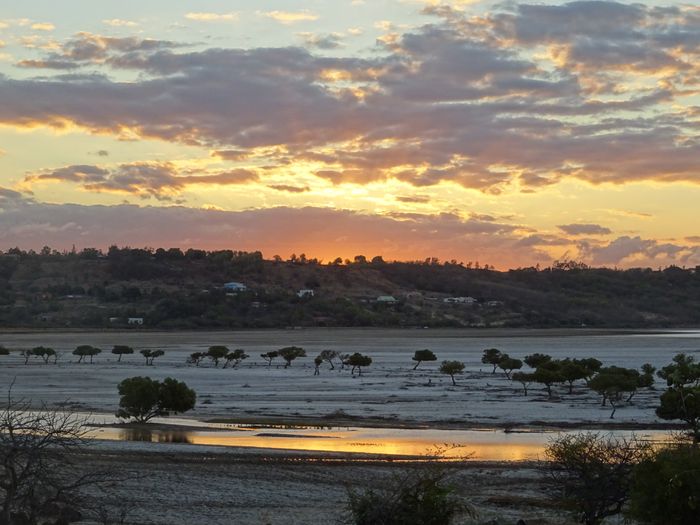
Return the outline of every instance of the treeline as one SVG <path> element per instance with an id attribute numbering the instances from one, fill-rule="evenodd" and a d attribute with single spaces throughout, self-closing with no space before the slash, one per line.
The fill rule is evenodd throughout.
<path id="1" fill-rule="evenodd" d="M 300 255 L 264 259 L 262 253 L 228 250 L 125 248 L 113 246 L 106 251 L 91 248 L 61 252 L 46 247 L 38 252 L 13 249 L 0 253 L 0 326 L 66 326 L 91 328 L 115 326 L 111 318 L 143 317 L 145 326 L 153 328 L 269 328 L 293 326 L 566 327 L 679 327 L 700 325 L 700 272 L 698 268 L 628 269 L 591 268 L 579 262 L 557 262 L 546 268 L 536 267 L 497 271 L 489 264 L 428 259 L 411 262 L 387 262 L 380 256 L 357 255 L 351 259 L 338 258 L 326 262 Z M 245 283 L 248 291 L 230 295 L 222 286 L 230 280 Z M 476 301 L 469 306 L 442 303 L 445 297 L 470 297 Z M 393 296 L 397 301 L 378 305 L 376 297 Z M 314 290 L 314 296 L 297 297 L 300 289 Z"/>

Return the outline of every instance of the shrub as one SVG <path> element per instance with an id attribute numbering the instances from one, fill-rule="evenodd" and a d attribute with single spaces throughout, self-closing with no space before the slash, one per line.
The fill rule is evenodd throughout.
<path id="1" fill-rule="evenodd" d="M 640 463 L 634 470 L 628 515 L 641 523 L 656 525 L 665 525 L 669 524 L 690 525 L 697 523 L 700 512 L 700 448 L 685 445 L 661 450 L 655 456 Z"/>
<path id="2" fill-rule="evenodd" d="M 461 516 L 473 516 L 474 512 L 470 506 L 455 494 L 455 488 L 449 481 L 450 470 L 443 464 L 433 462 L 426 465 L 418 465 L 397 474 L 382 484 L 380 489 L 369 488 L 359 492 L 349 491 L 349 507 L 352 522 L 356 525 L 448 525 Z"/>
<path id="3" fill-rule="evenodd" d="M 556 489 L 558 498 L 587 525 L 597 525 L 606 517 L 615 515 L 621 512 L 630 495 L 632 469 L 641 461 L 649 457 L 651 450 L 650 445 L 635 439 L 627 440 L 598 434 L 587 433 L 567 435 L 556 439 L 545 449 L 545 455 L 550 461 L 547 467 Z"/>
<path id="4" fill-rule="evenodd" d="M 145 377 L 133 377 L 124 380 L 118 384 L 118 391 L 120 396 L 119 409 L 116 413 L 117 417 L 128 419 L 132 418 L 138 422 L 145 422 L 156 416 L 166 416 L 172 413 L 182 413 L 194 408 L 197 394 L 184 383 L 168 377 L 162 382 Z"/>

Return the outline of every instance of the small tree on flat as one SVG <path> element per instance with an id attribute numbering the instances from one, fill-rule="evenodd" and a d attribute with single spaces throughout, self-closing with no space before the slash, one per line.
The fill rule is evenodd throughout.
<path id="1" fill-rule="evenodd" d="M 91 365 L 93 362 L 93 357 L 101 353 L 101 349 L 94 347 L 90 345 L 80 345 L 73 351 L 73 355 L 79 356 L 78 363 L 81 363 L 85 357 L 89 357 Z"/>
<path id="2" fill-rule="evenodd" d="M 590 371 L 583 365 L 567 358 L 560 363 L 560 372 L 564 381 L 567 383 L 569 388 L 568 393 L 573 394 L 573 385 L 576 381 L 586 379 L 589 375 Z"/>
<path id="3" fill-rule="evenodd" d="M 268 364 L 268 368 L 270 367 L 272 362 L 275 358 L 279 357 L 279 352 L 277 351 L 271 351 L 269 352 L 260 354 L 260 355 Z"/>
<path id="4" fill-rule="evenodd" d="M 334 362 L 339 356 L 338 352 L 333 350 L 326 349 L 320 352 L 319 357 L 324 361 L 328 362 L 331 370 L 335 370 Z"/>
<path id="5" fill-rule="evenodd" d="M 129 355 L 134 353 L 134 349 L 132 347 L 124 345 L 115 345 L 110 352 L 113 354 L 118 355 L 118 362 L 122 361 L 121 360 L 123 355 Z"/>
<path id="6" fill-rule="evenodd" d="M 5 347 L 0 345 L 0 355 L 8 355 L 10 354 L 10 350 Z"/>
<path id="7" fill-rule="evenodd" d="M 636 370 L 612 366 L 603 368 L 588 382 L 588 386 L 593 390 L 602 396 L 601 406 L 605 406 L 606 400 L 610 402 L 612 410 L 610 417 L 612 419 L 620 402 L 622 401 L 625 393 L 634 393 L 638 388 L 640 373 Z"/>
<path id="8" fill-rule="evenodd" d="M 203 360 L 209 356 L 206 352 L 195 352 L 190 354 L 190 355 L 187 359 L 187 363 L 189 364 L 193 364 L 198 367 Z"/>
<path id="9" fill-rule="evenodd" d="M 145 377 L 133 377 L 124 380 L 118 384 L 118 391 L 120 396 L 119 409 L 116 414 L 119 418 L 128 419 L 133 419 L 138 422 L 145 422 L 154 417 L 182 413 L 194 408 L 196 400 L 196 393 L 184 383 L 168 377 L 162 382 Z"/>
<path id="10" fill-rule="evenodd" d="M 586 372 L 584 379 L 589 380 L 602 368 L 602 362 L 597 359 L 593 358 L 585 358 L 581 359 L 573 359 L 573 363 L 578 365 L 584 368 Z"/>
<path id="11" fill-rule="evenodd" d="M 483 350 L 483 355 L 481 359 L 481 363 L 492 365 L 493 367 L 492 374 L 495 374 L 498 365 L 503 355 L 499 349 L 493 348 Z"/>
<path id="12" fill-rule="evenodd" d="M 285 347 L 278 350 L 278 354 L 285 362 L 285 368 L 289 368 L 294 360 L 300 357 L 306 357 L 306 351 L 302 348 L 294 346 Z"/>
<path id="13" fill-rule="evenodd" d="M 370 366 L 372 362 L 372 358 L 368 356 L 363 355 L 359 353 L 354 353 L 349 356 L 345 362 L 345 365 L 351 367 L 351 373 L 353 376 L 356 369 L 358 370 L 358 375 L 361 376 L 362 374 L 362 367 Z"/>
<path id="14" fill-rule="evenodd" d="M 235 368 L 245 359 L 249 357 L 244 350 L 240 349 L 235 349 L 227 354 L 225 357 L 225 362 L 223 368 L 232 367 L 230 368 Z"/>
<path id="15" fill-rule="evenodd" d="M 464 363 L 457 361 L 449 361 L 447 360 L 442 362 L 439 369 L 440 373 L 445 374 L 450 376 L 452 381 L 453 386 L 456 386 L 455 375 L 462 373 L 465 367 Z"/>
<path id="16" fill-rule="evenodd" d="M 20 355 L 24 358 L 24 364 L 27 365 L 30 358 L 35 357 L 35 355 L 32 350 L 33 349 L 24 349 L 20 351 Z"/>
<path id="17" fill-rule="evenodd" d="M 550 361 L 542 364 L 533 372 L 532 379 L 536 382 L 544 385 L 548 395 L 548 399 L 552 397 L 552 386 L 557 383 L 561 383 L 563 381 L 563 377 L 560 372 L 558 363 Z"/>
<path id="18" fill-rule="evenodd" d="M 38 346 L 31 349 L 31 353 L 33 356 L 41 358 L 43 360 L 44 364 L 48 364 L 50 358 L 52 357 L 56 358 L 56 351 L 52 348 L 42 346 Z"/>
<path id="19" fill-rule="evenodd" d="M 522 368 L 523 362 L 518 359 L 512 358 L 507 354 L 503 354 L 497 366 L 502 369 L 508 379 L 512 378 L 511 377 L 511 372 L 518 369 Z"/>
<path id="20" fill-rule="evenodd" d="M 153 350 L 145 349 L 140 351 L 141 355 L 145 358 L 147 366 L 152 366 L 155 359 L 159 357 L 164 355 L 164 350 Z"/>
<path id="21" fill-rule="evenodd" d="M 524 358 L 524 362 L 530 367 L 534 369 L 547 362 L 551 361 L 552 359 L 550 355 L 539 353 L 535 353 L 530 355 L 529 355 Z"/>
<path id="22" fill-rule="evenodd" d="M 213 361 L 217 368 L 221 359 L 225 359 L 226 355 L 229 353 L 229 349 L 225 346 L 219 345 L 209 347 L 207 354 L 209 358 Z"/>
<path id="23" fill-rule="evenodd" d="M 417 363 L 415 365 L 412 370 L 416 370 L 419 365 L 424 361 L 428 362 L 431 361 L 436 361 L 437 357 L 432 351 L 428 349 L 421 350 L 415 351 L 414 355 L 411 359 Z"/>
<path id="24" fill-rule="evenodd" d="M 658 373 L 659 377 L 667 381 L 668 388 L 660 397 L 661 404 L 656 410 L 657 416 L 663 419 L 672 420 L 678 419 L 684 421 L 687 425 L 694 443 L 700 443 L 700 364 L 696 363 L 693 357 L 678 353 L 673 359 L 673 363 L 662 368 Z"/>
<path id="25" fill-rule="evenodd" d="M 514 372 L 512 376 L 513 381 L 519 382 L 523 387 L 524 391 L 524 395 L 527 396 L 528 394 L 528 388 L 531 383 L 535 381 L 535 373 L 518 372 Z"/>

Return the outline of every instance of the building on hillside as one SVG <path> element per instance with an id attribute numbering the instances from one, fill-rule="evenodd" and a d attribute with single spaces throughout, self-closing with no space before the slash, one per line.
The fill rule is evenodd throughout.
<path id="1" fill-rule="evenodd" d="M 466 296 L 468 297 L 452 297 L 444 298 L 443 301 L 444 303 L 453 304 L 457 304 L 474 305 L 478 303 L 478 300 L 472 297 Z"/>
<path id="2" fill-rule="evenodd" d="M 297 291 L 297 295 L 299 298 L 314 297 L 315 293 L 313 289 L 301 289 Z"/>
<path id="3" fill-rule="evenodd" d="M 140 326 L 144 324 L 144 318 L 140 317 L 129 317 L 126 322 L 130 325 L 135 325 Z"/>
<path id="4" fill-rule="evenodd" d="M 244 284 L 239 282 L 228 282 L 223 285 L 224 290 L 228 291 L 241 292 L 246 291 L 248 287 Z"/>
<path id="5" fill-rule="evenodd" d="M 388 304 L 394 304 L 398 301 L 395 297 L 388 295 L 381 295 L 383 296 L 378 296 L 376 300 L 377 303 Z"/>

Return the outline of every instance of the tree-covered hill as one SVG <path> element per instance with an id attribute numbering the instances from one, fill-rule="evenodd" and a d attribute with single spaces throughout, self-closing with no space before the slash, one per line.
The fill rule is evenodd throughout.
<path id="1" fill-rule="evenodd" d="M 94 249 L 62 253 L 47 248 L 38 253 L 14 249 L 0 254 L 0 327 L 149 328 L 214 328 L 316 326 L 613 327 L 675 327 L 700 325 L 700 271 L 696 268 L 637 269 L 623 270 L 591 268 L 575 263 L 556 264 L 547 268 L 526 268 L 502 272 L 432 259 L 419 262 L 385 262 L 379 257 L 370 260 L 360 255 L 352 261 L 337 260 L 327 264 L 301 256 L 265 260 L 260 252 L 213 251 L 168 249 L 137 249 L 112 247 L 106 254 Z M 245 284 L 245 291 L 224 289 L 224 284 L 232 281 Z"/>

